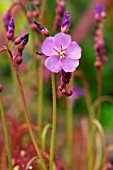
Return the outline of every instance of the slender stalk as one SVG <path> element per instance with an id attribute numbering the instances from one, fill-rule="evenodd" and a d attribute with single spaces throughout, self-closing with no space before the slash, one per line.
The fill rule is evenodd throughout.
<path id="1" fill-rule="evenodd" d="M 88 82 L 86 78 L 82 72 L 78 71 L 76 71 L 75 74 L 76 77 L 79 77 L 83 79 L 84 87 L 86 102 L 89 114 L 89 121 L 88 136 L 88 170 L 91 170 L 93 166 L 93 156 L 92 152 L 93 144 L 93 138 L 94 132 L 92 122 L 94 118 L 94 109 L 91 98 L 89 86 Z"/>
<path id="2" fill-rule="evenodd" d="M 101 95 L 102 79 L 102 67 L 101 65 L 99 69 L 98 67 L 97 80 L 97 84 L 98 88 L 97 86 L 97 92 L 98 104 L 96 110 L 96 114 L 98 121 L 100 117 L 101 105 L 100 99 Z"/>
<path id="3" fill-rule="evenodd" d="M 52 88 L 53 103 L 53 116 L 52 131 L 51 139 L 50 154 L 50 165 L 49 170 L 53 170 L 53 166 L 54 152 L 54 146 L 55 140 L 56 126 L 56 97 L 55 82 L 55 77 L 54 73 L 51 73 Z"/>
<path id="4" fill-rule="evenodd" d="M 12 158 L 11 154 L 10 143 L 9 139 L 7 126 L 6 119 L 3 106 L 2 102 L 2 98 L 0 93 L 0 106 L 2 119 L 4 131 L 6 143 L 6 145 L 8 156 L 9 170 L 13 170 L 12 163 Z"/>
<path id="5" fill-rule="evenodd" d="M 42 111 L 43 105 L 42 107 L 43 103 L 43 83 L 44 85 L 43 81 L 44 77 L 43 71 L 44 73 L 43 64 L 43 60 L 42 58 L 40 62 L 39 73 L 40 73 L 39 77 L 38 92 L 39 96 L 38 94 L 38 128 L 40 139 L 42 135 L 41 136 L 42 128 Z M 47 0 L 43 0 L 42 2 L 42 6 L 41 13 L 39 20 L 40 24 L 43 24 L 45 12 L 46 12 L 47 2 Z"/>
<path id="6" fill-rule="evenodd" d="M 42 4 L 42 8 L 41 13 L 39 20 L 42 25 L 43 23 L 43 21 L 46 10 L 47 4 L 47 0 L 43 0 Z"/>
<path id="7" fill-rule="evenodd" d="M 73 113 L 72 106 L 72 102 L 71 98 L 67 97 L 67 158 L 68 168 L 70 169 L 71 168 L 72 158 L 72 149 L 73 135 Z"/>
<path id="8" fill-rule="evenodd" d="M 17 79 L 19 87 L 19 88 L 21 95 L 22 102 L 23 104 L 24 110 L 26 121 L 28 125 L 29 130 L 32 140 L 33 143 L 37 153 L 40 159 L 43 170 L 46 170 L 46 166 L 43 159 L 41 154 L 40 149 L 39 149 L 34 136 L 30 123 L 30 120 L 29 115 L 27 110 L 25 98 L 23 90 L 22 85 L 20 78 L 17 71 L 16 73 L 15 71 Z"/>
<path id="9" fill-rule="evenodd" d="M 18 73 L 18 69 L 15 65 L 14 60 L 13 62 L 13 57 L 12 53 L 9 49 L 8 47 L 7 49 L 10 56 L 11 61 L 14 71 L 14 72 L 16 76 L 20 92 L 23 106 L 26 120 L 30 134 L 31 138 L 37 153 L 41 162 L 42 168 L 44 170 L 46 170 L 46 166 L 41 154 L 40 149 L 39 149 L 34 136 L 31 126 L 30 121 L 29 115 L 27 109 L 26 102 L 23 89 L 21 81 Z"/>
<path id="10" fill-rule="evenodd" d="M 42 58 L 40 62 L 39 75 L 39 82 L 38 86 L 39 84 L 38 89 L 38 127 L 39 135 L 41 138 L 42 128 L 42 115 L 43 101 L 43 70 L 44 72 L 43 67 L 43 60 Z"/>
<path id="11" fill-rule="evenodd" d="M 81 71 L 77 71 L 74 73 L 75 77 L 79 77 L 83 80 L 84 86 L 85 97 L 88 111 L 89 113 L 90 120 L 92 120 L 94 117 L 94 109 L 91 98 L 89 84 L 86 77 L 85 76 Z"/>

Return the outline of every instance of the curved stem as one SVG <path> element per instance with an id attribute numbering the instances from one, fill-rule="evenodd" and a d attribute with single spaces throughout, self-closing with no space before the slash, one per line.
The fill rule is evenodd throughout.
<path id="1" fill-rule="evenodd" d="M 26 102 L 23 89 L 21 81 L 18 73 L 18 69 L 15 65 L 14 60 L 13 62 L 13 57 L 12 53 L 8 47 L 7 49 L 10 56 L 11 62 L 16 76 L 20 92 L 23 106 L 26 120 L 30 134 L 31 138 L 37 153 L 40 159 L 43 170 L 46 170 L 46 166 L 41 154 L 40 149 L 39 149 L 34 136 L 31 126 L 30 121 L 29 115 L 27 109 Z"/>
<path id="2" fill-rule="evenodd" d="M 42 134 L 42 148 L 45 150 L 46 145 L 47 133 L 50 127 L 51 128 L 52 127 L 51 124 L 47 124 L 44 128 Z"/>
<path id="3" fill-rule="evenodd" d="M 13 170 L 12 163 L 12 158 L 11 154 L 10 143 L 9 139 L 7 126 L 6 119 L 3 106 L 2 102 L 2 98 L 0 93 L 0 105 L 1 113 L 3 124 L 4 131 L 6 143 L 6 145 L 8 156 L 9 170 Z"/>
<path id="4" fill-rule="evenodd" d="M 55 77 L 54 73 L 51 73 L 52 88 L 53 103 L 53 116 L 52 131 L 51 139 L 50 154 L 50 165 L 49 170 L 53 170 L 53 166 L 54 152 L 54 147 L 55 139 L 56 125 L 56 97 L 55 82 Z"/>
<path id="5" fill-rule="evenodd" d="M 21 95 L 23 105 L 24 109 L 24 110 L 26 121 L 28 125 L 29 130 L 32 140 L 33 143 L 37 153 L 41 161 L 42 166 L 43 170 L 46 170 L 46 166 L 43 159 L 39 148 L 38 147 L 37 143 L 36 143 L 34 135 L 30 124 L 30 120 L 29 115 L 27 110 L 25 98 L 22 86 L 20 78 L 18 74 L 18 72 L 16 72 L 17 81 L 18 81 L 19 88 Z"/>

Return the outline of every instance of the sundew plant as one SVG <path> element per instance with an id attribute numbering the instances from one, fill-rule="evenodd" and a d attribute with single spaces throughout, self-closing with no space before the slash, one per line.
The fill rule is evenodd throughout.
<path id="1" fill-rule="evenodd" d="M 0 46 L 0 124 L 0 169 L 3 170 L 113 170 L 113 137 L 112 133 L 113 129 L 113 89 L 112 84 L 113 80 L 112 75 L 113 69 L 112 65 L 113 61 L 111 55 L 113 51 L 112 46 L 112 38 L 113 32 L 111 28 L 113 27 L 112 17 L 113 1 L 86 1 L 84 5 L 84 0 L 76 1 L 54 0 L 18 0 L 16 1 L 6 0 L 6 2 L 2 2 L 0 7 L 1 11 Z"/>

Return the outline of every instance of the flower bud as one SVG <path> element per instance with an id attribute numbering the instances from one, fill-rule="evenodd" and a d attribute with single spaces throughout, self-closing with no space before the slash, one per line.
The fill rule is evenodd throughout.
<path id="1" fill-rule="evenodd" d="M 13 18 L 12 17 L 9 21 L 8 25 L 8 29 L 7 36 L 8 40 L 11 40 L 13 38 L 15 29 L 15 22 Z"/>
<path id="2" fill-rule="evenodd" d="M 40 5 L 40 4 L 39 0 L 34 0 L 34 6 L 39 7 Z"/>
<path id="3" fill-rule="evenodd" d="M 31 23 L 30 26 L 32 30 L 37 30 L 37 26 L 33 23 Z"/>
<path id="4" fill-rule="evenodd" d="M 48 30 L 42 25 L 34 21 L 34 24 L 37 25 L 38 29 L 40 29 L 42 33 L 42 35 L 47 36 L 45 37 L 49 37 L 50 34 Z"/>
<path id="5" fill-rule="evenodd" d="M 25 46 L 21 44 L 18 46 L 18 52 L 22 52 L 23 51 Z"/>
<path id="6" fill-rule="evenodd" d="M 70 25 L 71 16 L 70 12 L 67 11 L 65 15 L 62 23 L 61 30 L 62 32 L 67 33 L 69 29 Z"/>
<path id="7" fill-rule="evenodd" d="M 33 12 L 33 16 L 36 17 L 40 16 L 39 15 L 39 11 L 38 10 L 34 10 Z"/>
<path id="8" fill-rule="evenodd" d="M 18 56 L 16 59 L 16 62 L 19 66 L 23 61 L 23 60 L 22 56 Z"/>
<path id="9" fill-rule="evenodd" d="M 21 37 L 19 37 L 14 40 L 14 44 L 17 45 L 21 43 L 22 41 Z"/>
<path id="10" fill-rule="evenodd" d="M 8 29 L 8 24 L 11 17 L 10 12 L 8 10 L 4 15 L 3 17 L 4 25 L 6 29 L 7 31 Z"/>
<path id="11" fill-rule="evenodd" d="M 4 88 L 4 86 L 0 84 L 0 92 L 2 92 Z"/>

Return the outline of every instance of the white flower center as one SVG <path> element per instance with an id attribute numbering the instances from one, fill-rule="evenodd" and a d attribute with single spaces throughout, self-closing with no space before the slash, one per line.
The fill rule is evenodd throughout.
<path id="1" fill-rule="evenodd" d="M 58 55 L 60 55 L 60 59 L 66 58 L 65 57 L 65 50 L 58 50 Z"/>

